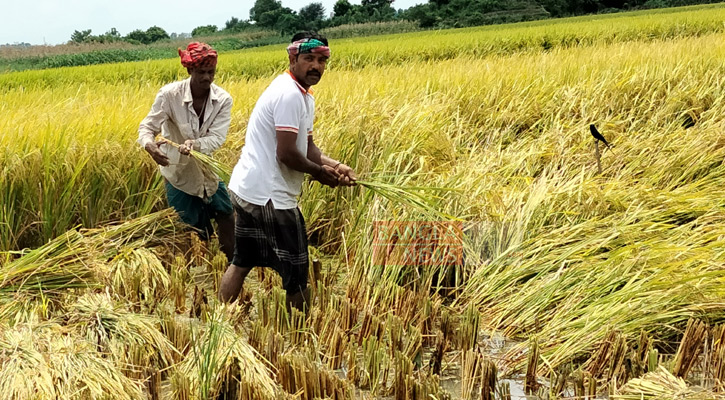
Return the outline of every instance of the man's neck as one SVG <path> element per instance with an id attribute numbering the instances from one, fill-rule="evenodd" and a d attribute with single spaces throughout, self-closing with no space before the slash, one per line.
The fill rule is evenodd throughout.
<path id="1" fill-rule="evenodd" d="M 305 84 L 301 80 L 297 78 L 291 70 L 292 69 L 288 69 L 288 72 L 291 77 L 307 92 L 309 92 L 310 86 Z"/>
<path id="2" fill-rule="evenodd" d="M 190 86 L 191 90 L 192 97 L 196 99 L 205 99 L 208 95 L 210 91 L 210 89 L 202 89 L 198 87 L 192 82 Z"/>

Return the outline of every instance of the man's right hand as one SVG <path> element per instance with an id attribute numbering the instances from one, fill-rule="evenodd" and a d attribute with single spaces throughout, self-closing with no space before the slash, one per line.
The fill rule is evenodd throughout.
<path id="1" fill-rule="evenodd" d="M 165 141 L 157 141 L 159 142 L 147 143 L 145 149 L 151 156 L 158 165 L 165 166 L 169 166 L 169 160 L 167 156 L 160 150 L 160 146 L 166 143 Z"/>
<path id="2" fill-rule="evenodd" d="M 325 165 L 321 165 L 319 172 L 312 176 L 321 183 L 328 186 L 332 187 L 336 187 L 339 183 L 338 178 L 339 180 L 339 173 L 333 168 L 329 166 Z"/>

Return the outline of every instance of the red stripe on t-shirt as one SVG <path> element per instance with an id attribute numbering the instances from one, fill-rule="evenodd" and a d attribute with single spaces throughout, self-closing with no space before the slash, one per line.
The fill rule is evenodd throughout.
<path id="1" fill-rule="evenodd" d="M 285 126 L 275 126 L 275 129 L 278 131 L 286 131 L 296 133 L 298 133 L 299 129 L 295 127 Z"/>

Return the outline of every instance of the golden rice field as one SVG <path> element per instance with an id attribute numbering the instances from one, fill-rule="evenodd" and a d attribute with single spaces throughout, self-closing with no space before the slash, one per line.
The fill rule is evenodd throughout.
<path id="1" fill-rule="evenodd" d="M 0 393 L 7 399 L 272 399 L 284 398 L 513 399 L 519 382 L 536 398 L 720 399 L 725 381 L 725 200 L 725 5 L 708 6 L 479 28 L 333 41 L 330 68 L 317 88 L 316 142 L 328 153 L 350 164 L 364 180 L 382 183 L 376 191 L 365 187 L 331 189 L 307 183 L 300 203 L 321 268 L 311 268 L 314 297 L 309 313 L 287 312 L 278 279 L 268 270 L 254 273 L 242 304 L 221 306 L 214 296 L 226 262 L 215 241 L 206 246 L 185 230 L 166 207 L 160 179 L 151 160 L 135 143 L 136 131 L 160 86 L 185 74 L 174 60 L 0 74 L 0 304 Z M 444 219 L 447 214 L 463 221 L 467 233 L 465 266 L 380 267 L 373 261 L 374 222 Z M 259 95 L 285 64 L 284 45 L 222 54 L 216 81 L 235 97 L 229 141 L 214 157 L 232 167 L 240 153 L 247 119 Z M 602 153 L 599 174 L 589 124 L 593 122 L 615 147 Z M 407 200 L 414 196 L 426 205 L 416 208 Z"/>

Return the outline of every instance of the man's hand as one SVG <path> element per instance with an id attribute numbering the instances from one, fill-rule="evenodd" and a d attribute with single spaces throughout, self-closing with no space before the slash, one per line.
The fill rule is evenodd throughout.
<path id="1" fill-rule="evenodd" d="M 166 143 L 165 141 L 160 141 L 152 143 L 146 143 L 145 150 L 149 153 L 156 163 L 162 166 L 169 166 L 169 160 L 167 156 L 160 150 L 160 146 Z"/>
<path id="2" fill-rule="evenodd" d="M 339 183 L 339 173 L 335 171 L 335 169 L 331 167 L 326 165 L 322 165 L 317 173 L 313 174 L 313 177 L 321 183 L 328 186 L 332 187 L 336 187 Z"/>
<path id="3" fill-rule="evenodd" d="M 184 155 L 189 155 L 194 146 L 194 140 L 186 140 L 183 144 L 178 147 L 179 152 Z"/>
<path id="4" fill-rule="evenodd" d="M 357 177 L 352 168 L 344 164 L 340 163 L 335 167 L 335 171 L 339 173 L 338 183 L 343 186 L 355 186 Z"/>

